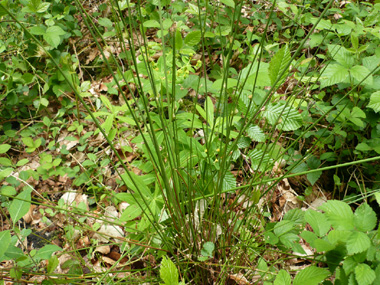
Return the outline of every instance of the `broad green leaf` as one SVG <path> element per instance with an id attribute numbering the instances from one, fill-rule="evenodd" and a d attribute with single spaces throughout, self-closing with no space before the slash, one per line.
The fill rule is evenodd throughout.
<path id="1" fill-rule="evenodd" d="M 298 273 L 294 279 L 293 285 L 306 285 L 304 284 L 311 285 L 316 285 L 320 283 L 324 280 L 329 276 L 329 271 L 323 268 L 319 268 L 315 266 L 311 266 L 304 269 Z"/>
<path id="2" fill-rule="evenodd" d="M 1 170 L 0 171 L 0 180 L 4 178 L 9 176 L 13 171 L 15 169 L 8 167 L 10 168 L 8 168 Z"/>
<path id="3" fill-rule="evenodd" d="M 55 254 L 53 257 L 52 255 L 50 259 L 49 257 L 47 268 L 47 271 L 48 273 L 52 273 L 57 267 L 59 265 L 59 261 L 57 256 Z"/>
<path id="4" fill-rule="evenodd" d="M 289 66 L 290 61 L 291 57 L 289 49 L 287 45 L 284 46 L 284 47 L 279 50 L 271 60 L 270 62 L 269 69 L 269 76 L 271 81 L 272 87 L 278 78 L 279 80 L 276 86 L 277 86 L 281 85 L 288 75 L 288 71 L 286 70 Z M 281 74 L 281 78 L 279 78 L 280 76 Z"/>
<path id="5" fill-rule="evenodd" d="M 229 171 L 227 171 L 223 179 L 222 184 L 222 190 L 223 192 L 231 189 L 236 188 L 236 179 L 234 175 Z"/>
<path id="6" fill-rule="evenodd" d="M 348 253 L 352 255 L 353 254 L 359 253 L 365 251 L 370 247 L 371 243 L 371 242 L 367 234 L 360 232 L 355 232 L 357 231 L 353 232 L 352 232 L 350 236 L 348 237 L 346 246 L 347 248 Z"/>
<path id="7" fill-rule="evenodd" d="M 203 244 L 203 247 L 201 251 L 201 255 L 203 256 L 210 257 L 210 259 L 213 255 L 213 252 L 215 248 L 215 247 L 214 243 L 210 242 L 207 242 Z"/>
<path id="8" fill-rule="evenodd" d="M 165 285 L 177 285 L 179 276 L 178 271 L 175 265 L 174 264 L 168 257 L 164 256 L 161 262 L 160 275 L 161 279 L 163 280 Z"/>
<path id="9" fill-rule="evenodd" d="M 318 180 L 322 174 L 322 171 L 319 171 L 317 172 L 308 173 L 307 175 L 307 178 L 311 185 L 314 185 Z"/>
<path id="10" fill-rule="evenodd" d="M 148 20 L 144 22 L 143 25 L 144 27 L 149 28 L 160 28 L 160 23 L 158 21 L 154 20 Z"/>
<path id="11" fill-rule="evenodd" d="M 318 208 L 324 211 L 326 211 L 325 212 L 329 221 L 330 221 L 332 225 L 335 229 L 339 229 L 352 230 L 354 227 L 354 216 L 352 211 L 350 207 L 347 203 L 340 201 L 333 200 L 329 200 L 321 206 Z"/>
<path id="12" fill-rule="evenodd" d="M 290 274 L 286 271 L 285 270 L 281 269 L 278 274 L 274 282 L 274 285 L 291 285 L 291 279 Z"/>
<path id="13" fill-rule="evenodd" d="M 354 216 L 354 224 L 357 229 L 364 232 L 373 230 L 376 227 L 377 221 L 376 213 L 373 210 L 367 203 L 364 203 L 358 207 L 355 211 Z"/>
<path id="14" fill-rule="evenodd" d="M 184 40 L 184 43 L 189 46 L 193 47 L 199 43 L 201 38 L 201 31 L 193 31 L 189 33 L 188 33 Z"/>
<path id="15" fill-rule="evenodd" d="M 8 248 L 11 242 L 11 235 L 9 230 L 5 230 L 5 231 L 0 232 L 0 242 L 1 246 L 0 247 L 0 258 L 4 255 Z"/>
<path id="16" fill-rule="evenodd" d="M 325 87 L 344 82 L 347 78 L 349 76 L 349 72 L 348 69 L 343 66 L 339 64 L 329 64 L 322 74 L 321 77 L 321 85 L 320 87 L 321 89 Z"/>
<path id="17" fill-rule="evenodd" d="M 380 110 L 380 91 L 378 91 L 371 94 L 370 101 L 367 107 L 372 108 L 377 114 Z"/>
<path id="18" fill-rule="evenodd" d="M 344 230 L 334 230 L 336 229 L 332 230 L 328 233 L 328 241 L 332 244 L 336 245 L 340 243 L 346 243 L 349 236 L 350 236 L 351 232 L 352 231 Z"/>
<path id="19" fill-rule="evenodd" d="M 181 49 L 183 45 L 183 41 L 181 32 L 177 29 L 176 31 L 175 38 L 175 46 L 176 50 L 180 50 Z"/>
<path id="20" fill-rule="evenodd" d="M 266 137 L 264 133 L 259 126 L 254 125 L 250 125 L 247 129 L 247 133 L 250 138 L 254 141 L 259 142 L 264 142 L 266 139 Z"/>
<path id="21" fill-rule="evenodd" d="M 373 284 L 372 282 L 375 280 L 376 276 L 376 275 L 375 271 L 371 269 L 369 265 L 362 263 L 361 263 L 357 265 L 354 270 L 355 274 L 356 281 L 361 285 Z"/>
<path id="22" fill-rule="evenodd" d="M 227 6 L 232 7 L 230 8 L 235 8 L 235 2 L 232 0 L 221 0 L 221 2 Z"/>
<path id="23" fill-rule="evenodd" d="M 330 222 L 327 219 L 325 215 L 319 212 L 312 210 L 309 209 L 305 214 L 305 220 L 309 223 L 316 235 L 320 237 L 326 235 L 329 230 L 331 226 Z"/>
<path id="24" fill-rule="evenodd" d="M 123 212 L 119 220 L 121 222 L 129 221 L 141 216 L 142 212 L 142 209 L 136 204 L 131 204 L 133 205 L 129 205 Z"/>
<path id="25" fill-rule="evenodd" d="M 61 39 L 60 36 L 65 34 L 65 31 L 61 28 L 58 26 L 51 26 L 53 27 L 48 27 L 44 35 L 43 36 L 46 42 L 50 45 L 55 48 L 57 48 L 60 43 Z"/>
<path id="26" fill-rule="evenodd" d="M 30 147 L 34 147 L 34 142 L 32 138 L 30 137 L 25 137 L 23 138 L 22 139 L 23 143 L 27 146 Z"/>
<path id="27" fill-rule="evenodd" d="M 102 27 L 112 28 L 113 24 L 111 20 L 107 18 L 99 18 L 98 21 L 99 25 L 104 26 Z"/>
<path id="28" fill-rule="evenodd" d="M 267 119 L 269 124 L 276 125 L 277 129 L 287 131 L 297 130 L 301 127 L 303 122 L 301 114 L 297 111 L 289 107 L 282 104 L 275 105 L 269 105 L 263 113 L 263 116 Z"/>
<path id="29" fill-rule="evenodd" d="M 280 236 L 293 230 L 294 228 L 295 223 L 293 221 L 287 220 L 283 220 L 277 223 L 276 224 L 274 228 L 274 232 L 276 235 L 276 236 L 280 237 Z"/>
<path id="30" fill-rule="evenodd" d="M 152 197 L 152 194 L 149 188 L 150 187 L 147 187 L 142 178 L 142 177 L 137 175 L 131 171 L 128 171 L 129 175 L 126 173 L 125 173 L 121 175 L 126 182 L 126 186 L 130 189 L 134 191 L 136 195 L 138 195 L 140 191 L 145 197 L 145 198 L 150 197 Z"/>
<path id="31" fill-rule="evenodd" d="M 7 166 L 12 166 L 13 164 L 11 160 L 5 157 L 0 157 L 0 165 Z"/>
<path id="32" fill-rule="evenodd" d="M 48 244 L 38 250 L 37 254 L 33 257 L 37 259 L 42 259 L 46 260 L 50 258 L 54 252 L 61 251 L 63 249 L 56 245 Z"/>
<path id="33" fill-rule="evenodd" d="M 248 152 L 248 156 L 250 157 L 251 163 L 251 168 L 255 171 L 259 170 L 260 171 L 266 171 L 272 162 L 272 161 L 269 155 L 262 150 L 260 149 L 255 149 Z"/>
<path id="34" fill-rule="evenodd" d="M 3 144 L 1 145 L 0 146 L 0 154 L 6 153 L 11 147 L 11 145 L 7 144 Z"/>
<path id="35" fill-rule="evenodd" d="M 368 75 L 370 74 L 370 72 L 366 67 L 357 65 L 350 69 L 350 72 L 351 76 L 359 82 L 363 81 L 361 84 L 365 84 L 372 85 L 373 83 L 373 79 L 372 75 Z M 367 79 L 364 80 L 364 78 L 365 78 Z"/>
<path id="36" fill-rule="evenodd" d="M 355 62 L 355 58 L 353 54 L 343 47 L 338 45 L 328 45 L 328 50 L 330 54 L 336 62 L 337 62 L 342 66 L 347 68 L 351 68 L 354 64 Z"/>
<path id="37" fill-rule="evenodd" d="M 223 90 L 226 89 L 228 89 L 236 87 L 238 82 L 236 79 L 228 78 L 227 80 L 219 79 L 214 82 L 212 86 L 212 89 L 220 91 L 222 89 L 222 85 L 224 82 Z"/>
<path id="38" fill-rule="evenodd" d="M 326 252 L 334 249 L 335 247 L 334 245 L 327 241 L 323 239 L 319 239 L 319 238 L 315 240 L 314 239 L 313 246 L 317 252 Z"/>
<path id="39" fill-rule="evenodd" d="M 17 221 L 23 217 L 29 210 L 31 205 L 31 195 L 32 189 L 28 188 L 24 190 L 14 198 L 9 208 L 9 212 L 12 219 L 13 224 L 15 225 Z"/>

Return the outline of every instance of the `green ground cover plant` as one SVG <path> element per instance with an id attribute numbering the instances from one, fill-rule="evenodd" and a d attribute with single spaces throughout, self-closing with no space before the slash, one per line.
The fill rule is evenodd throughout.
<path id="1" fill-rule="evenodd" d="M 83 2 L 79 1 L 4 1 L 0 2 L 1 31 L 0 96 L 0 198 L 3 223 L 0 236 L 1 281 L 55 283 L 209 284 L 378 284 L 380 280 L 379 231 L 378 214 L 380 207 L 379 184 L 380 88 L 379 3 L 364 1 L 338 3 L 334 1 L 215 1 L 173 2 L 168 0 Z"/>

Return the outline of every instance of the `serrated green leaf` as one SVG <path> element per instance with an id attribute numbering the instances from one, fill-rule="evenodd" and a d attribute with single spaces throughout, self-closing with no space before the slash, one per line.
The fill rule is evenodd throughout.
<path id="1" fill-rule="evenodd" d="M 285 70 L 288 68 L 291 58 L 290 52 L 288 47 L 286 44 L 284 47 L 279 50 L 271 60 L 270 62 L 269 69 L 269 76 L 271 80 L 271 84 L 274 85 L 274 84 L 278 78 L 279 78 L 279 82 L 278 80 L 276 87 L 282 84 L 288 75 L 288 72 Z M 280 78 L 278 77 L 282 74 L 281 78 Z"/>
<path id="2" fill-rule="evenodd" d="M 259 142 L 264 142 L 266 139 L 266 137 L 264 133 L 259 126 L 254 125 L 250 125 L 247 129 L 247 133 L 250 138 L 254 141 Z"/>
<path id="3" fill-rule="evenodd" d="M 314 185 L 318 180 L 322 174 L 322 171 L 318 171 L 316 172 L 308 173 L 307 176 L 307 178 L 311 185 Z"/>
<path id="4" fill-rule="evenodd" d="M 50 45 L 55 48 L 57 48 L 61 41 L 61 40 L 60 36 L 65 34 L 65 31 L 61 28 L 58 26 L 51 26 L 53 27 L 48 27 L 44 35 L 43 36 L 44 40 Z"/>
<path id="5" fill-rule="evenodd" d="M 286 271 L 282 269 L 281 269 L 278 274 L 274 282 L 274 285 L 290 285 L 291 283 L 291 279 L 290 274 Z"/>
<path id="6" fill-rule="evenodd" d="M 188 33 L 184 40 L 184 43 L 189 46 L 193 47 L 199 43 L 201 38 L 201 31 L 193 31 L 189 33 Z"/>
<path id="7" fill-rule="evenodd" d="M 63 249 L 56 245 L 48 244 L 38 250 L 37 254 L 33 257 L 37 259 L 42 259 L 46 260 L 50 258 L 54 252 L 61 251 Z"/>
<path id="8" fill-rule="evenodd" d="M 371 269 L 369 265 L 362 263 L 361 263 L 357 265 L 354 270 L 355 274 L 355 277 L 358 283 L 358 284 L 362 285 L 373 284 L 372 282 L 375 280 L 376 276 L 376 275 L 375 271 Z"/>
<path id="9" fill-rule="evenodd" d="M 250 157 L 251 163 L 251 168 L 256 171 L 256 170 L 263 171 L 267 171 L 265 170 L 269 167 L 272 162 L 272 161 L 269 155 L 262 150 L 260 149 L 255 149 L 250 151 L 249 150 L 248 156 Z"/>
<path id="10" fill-rule="evenodd" d="M 353 213 L 349 205 L 344 202 L 340 201 L 333 200 L 329 200 L 321 206 L 318 208 L 326 212 L 327 219 L 331 222 L 332 226 L 336 229 L 340 229 L 351 230 L 354 228 L 354 222 L 353 224 L 354 217 Z"/>
<path id="11" fill-rule="evenodd" d="M 322 74 L 321 77 L 321 85 L 320 87 L 321 89 L 325 87 L 344 82 L 347 78 L 349 76 L 349 72 L 348 69 L 343 66 L 339 64 L 329 64 Z"/>
<path id="12" fill-rule="evenodd" d="M 263 116 L 267 119 L 269 124 L 276 125 L 277 129 L 287 131 L 297 130 L 301 127 L 303 122 L 301 114 L 297 111 L 289 107 L 282 104 L 275 105 L 269 105 L 263 113 Z"/>
<path id="13" fill-rule="evenodd" d="M 377 221 L 376 213 L 373 210 L 367 203 L 364 203 L 358 207 L 355 211 L 354 216 L 354 224 L 357 229 L 364 232 L 373 230 L 376 227 Z"/>
<path id="14" fill-rule="evenodd" d="M 177 285 L 179 276 L 177 268 L 171 260 L 165 256 L 163 256 L 163 258 L 161 262 L 160 275 L 161 279 L 163 280 L 165 285 Z"/>
<path id="15" fill-rule="evenodd" d="M 1 144 L 0 147 L 0 154 L 6 153 L 11 147 L 11 145 L 7 144 Z"/>
<path id="16" fill-rule="evenodd" d="M 352 232 L 350 236 L 348 237 L 346 245 L 348 253 L 352 255 L 358 253 L 366 251 L 370 246 L 371 242 L 369 238 L 365 233 L 359 232 Z"/>
<path id="17" fill-rule="evenodd" d="M 298 273 L 294 279 L 293 285 L 306 285 L 304 284 L 312 285 L 316 285 L 323 281 L 323 280 L 329 276 L 329 271 L 323 268 L 319 268 L 314 266 L 311 266 L 304 269 Z"/>
<path id="18" fill-rule="evenodd" d="M 14 198 L 8 210 L 12 219 L 13 224 L 14 224 L 20 219 L 29 211 L 31 204 L 31 195 L 32 189 L 28 188 L 24 190 Z"/>
<path id="19" fill-rule="evenodd" d="M 378 91 L 371 94 L 370 101 L 367 107 L 372 108 L 377 114 L 380 110 L 380 91 Z"/>
<path id="20" fill-rule="evenodd" d="M 370 74 L 370 72 L 366 67 L 357 65 L 350 69 L 350 72 L 351 76 L 359 82 L 363 81 L 361 84 L 365 84 L 372 85 L 373 83 L 373 79 L 372 75 L 368 75 Z M 364 80 L 364 78 L 365 78 L 367 79 Z"/>
<path id="21" fill-rule="evenodd" d="M 328 45 L 328 50 L 330 54 L 336 62 L 337 62 L 342 66 L 347 68 L 351 68 L 354 64 L 355 63 L 355 59 L 354 55 L 345 48 L 341 46 L 337 45 Z"/>
<path id="22" fill-rule="evenodd" d="M 312 210 L 307 210 L 305 214 L 305 220 L 309 223 L 316 235 L 320 237 L 325 236 L 331 227 L 330 223 L 325 215 L 319 212 Z"/>

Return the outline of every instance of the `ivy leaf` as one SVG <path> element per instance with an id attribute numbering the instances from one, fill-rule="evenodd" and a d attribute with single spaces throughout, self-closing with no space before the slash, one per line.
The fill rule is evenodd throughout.
<path id="1" fill-rule="evenodd" d="M 272 86 L 274 84 L 280 75 L 282 74 L 282 75 L 278 82 L 276 86 L 277 86 L 281 85 L 288 75 L 288 73 L 284 72 L 288 66 L 291 59 L 291 57 L 289 49 L 287 45 L 284 46 L 284 47 L 279 50 L 271 60 L 270 62 L 269 69 L 269 75 L 271 82 Z"/>
<path id="2" fill-rule="evenodd" d="M 293 285 L 302 285 L 306 284 L 311 285 L 316 285 L 322 282 L 325 278 L 329 276 L 329 271 L 323 268 L 319 268 L 314 266 L 311 266 L 304 269 L 298 273 L 294 279 Z"/>
<path id="3" fill-rule="evenodd" d="M 48 28 L 44 34 L 43 37 L 48 44 L 55 48 L 57 48 L 61 41 L 60 36 L 65 34 L 65 31 L 61 28 L 58 26 L 53 26 Z"/>
<path id="4" fill-rule="evenodd" d="M 377 114 L 380 110 L 380 91 L 378 91 L 371 94 L 370 101 L 367 107 L 372 108 Z"/>
<path id="5" fill-rule="evenodd" d="M 321 89 L 325 87 L 344 82 L 349 75 L 349 73 L 348 69 L 343 66 L 339 64 L 329 64 L 322 74 L 321 77 L 321 85 L 320 87 Z"/>

